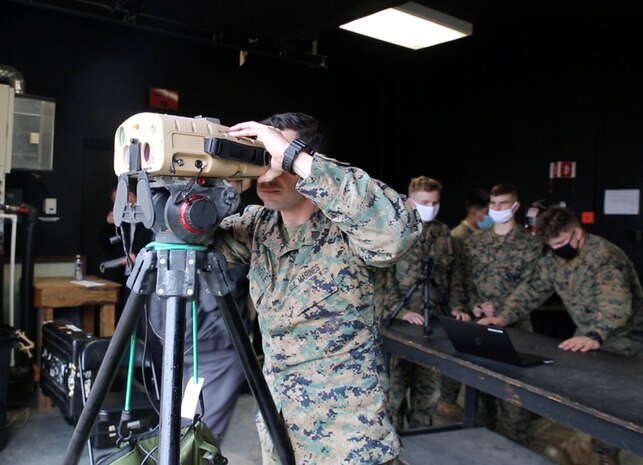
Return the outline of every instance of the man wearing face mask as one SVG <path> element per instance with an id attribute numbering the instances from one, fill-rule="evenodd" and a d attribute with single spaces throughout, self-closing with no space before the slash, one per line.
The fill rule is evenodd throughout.
<path id="1" fill-rule="evenodd" d="M 633 264 L 621 249 L 604 239 L 586 232 L 572 212 L 559 206 L 551 206 L 538 217 L 537 238 L 548 246 L 548 251 L 538 262 L 535 272 L 531 278 L 515 289 L 503 303 L 495 308 L 496 316 L 481 319 L 479 323 L 506 326 L 523 317 L 542 303 L 554 292 L 559 295 L 577 328 L 575 336 L 564 341 L 558 347 L 563 350 L 588 352 L 599 348 L 624 355 L 643 357 L 643 291 Z M 618 450 L 597 441 L 594 450 L 599 454 L 600 464 L 618 464 Z"/>
<path id="2" fill-rule="evenodd" d="M 433 315 L 442 315 L 446 312 L 459 319 L 469 320 L 470 316 L 465 312 L 466 302 L 462 286 L 461 255 L 448 227 L 443 223 L 435 219 L 439 211 L 442 186 L 439 182 L 424 175 L 410 180 L 407 202 L 417 210 L 423 222 L 422 234 L 410 251 L 394 267 L 388 289 L 392 289 L 395 303 L 402 301 L 409 290 L 417 281 L 423 279 L 423 264 L 425 259 L 429 258 L 429 284 L 430 292 L 429 307 Z M 442 390 L 443 378 L 431 370 L 394 356 L 391 360 L 390 385 L 388 400 L 389 411 L 397 429 L 403 429 L 405 418 L 410 427 L 430 426 Z M 419 286 L 412 295 L 409 301 L 397 317 L 411 324 L 424 325 L 423 304 L 423 287 Z M 403 403 L 410 388 L 410 402 L 407 411 L 403 411 Z"/>
<path id="3" fill-rule="evenodd" d="M 512 184 L 496 184 L 490 192 L 489 214 L 494 223 L 492 228 L 476 232 L 465 242 L 464 251 L 465 289 L 469 302 L 469 306 L 475 316 L 492 316 L 493 309 L 503 305 L 504 301 L 515 287 L 530 277 L 541 252 L 541 247 L 537 240 L 515 221 L 515 215 L 520 206 L 516 189 Z M 495 397 L 483 395 L 481 399 L 480 419 L 485 426 L 523 445 L 528 445 L 531 439 L 528 433 L 528 427 L 531 417 L 530 413 L 512 404 L 500 401 Z M 523 318 L 515 320 L 514 325 L 526 330 L 532 329 L 528 315 Z"/>
<path id="4" fill-rule="evenodd" d="M 479 229 L 488 229 L 493 225 L 493 221 L 488 214 L 489 208 L 489 196 L 488 192 L 482 189 L 475 189 L 467 194 L 465 201 L 466 216 L 459 225 L 452 229 L 451 233 L 453 237 L 457 239 L 463 244 L 466 239 Z"/>

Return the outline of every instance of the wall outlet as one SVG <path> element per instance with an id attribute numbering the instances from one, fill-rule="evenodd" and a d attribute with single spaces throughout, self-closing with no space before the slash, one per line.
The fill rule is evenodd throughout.
<path id="1" fill-rule="evenodd" d="M 53 215 L 57 214 L 57 199 L 55 198 L 45 198 L 44 200 L 43 207 L 44 213 L 47 215 Z"/>

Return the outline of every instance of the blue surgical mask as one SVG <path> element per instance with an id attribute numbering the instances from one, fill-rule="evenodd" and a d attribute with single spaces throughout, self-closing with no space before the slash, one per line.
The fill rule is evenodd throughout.
<path id="1" fill-rule="evenodd" d="M 490 215 L 485 215 L 482 221 L 476 221 L 478 228 L 483 229 L 488 229 L 494 224 L 493 220 Z"/>

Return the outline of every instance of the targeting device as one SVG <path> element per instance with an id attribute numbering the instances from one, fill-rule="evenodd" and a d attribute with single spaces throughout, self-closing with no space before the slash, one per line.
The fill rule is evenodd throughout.
<path id="1" fill-rule="evenodd" d="M 220 125 L 217 119 L 199 117 L 191 118 L 151 113 L 140 113 L 130 117 L 117 128 L 114 139 L 114 169 L 119 179 L 113 211 L 115 224 L 119 228 L 122 222 L 141 223 L 154 232 L 157 240 L 174 243 L 207 244 L 211 242 L 215 230 L 223 218 L 236 210 L 239 203 L 239 193 L 229 184 L 228 179 L 256 178 L 266 171 L 271 159 L 261 142 L 248 138 L 238 138 L 230 135 L 228 127 Z M 136 178 L 137 204 L 128 203 L 131 178 Z"/>
<path id="2" fill-rule="evenodd" d="M 139 113 L 130 117 L 119 126 L 115 134 L 114 143 L 114 169 L 117 176 L 140 169 L 144 171 L 150 176 L 162 176 L 211 177 L 227 179 L 238 178 L 256 178 L 265 172 L 270 159 L 261 142 L 248 138 L 239 138 L 229 135 L 229 128 L 220 124 L 217 119 L 198 117 L 192 118 L 151 113 Z M 140 144 L 140 153 L 132 154 L 132 144 Z M 133 159 L 132 155 L 138 155 L 139 160 Z"/>

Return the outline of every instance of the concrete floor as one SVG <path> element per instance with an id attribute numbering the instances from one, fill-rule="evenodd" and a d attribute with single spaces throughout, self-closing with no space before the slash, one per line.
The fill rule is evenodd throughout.
<path id="1" fill-rule="evenodd" d="M 61 464 L 73 432 L 74 426 L 67 424 L 57 408 L 41 409 L 33 407 L 25 407 L 7 412 L 8 440 L 6 447 L 0 454 L 0 464 L 24 465 Z M 256 405 L 253 397 L 247 394 L 242 394 L 236 406 L 232 421 L 221 445 L 223 455 L 227 457 L 230 465 L 256 465 L 261 463 L 260 447 L 254 420 Z M 89 464 L 89 458 L 85 448 L 79 464 Z M 111 449 L 95 450 L 95 457 L 114 450 Z"/>
<path id="2" fill-rule="evenodd" d="M 25 465 L 60 464 L 73 432 L 73 427 L 65 422 L 57 408 L 41 409 L 30 406 L 7 411 L 8 435 L 8 444 L 0 454 L 0 465 L 10 464 Z M 221 445 L 223 455 L 227 457 L 230 465 L 255 465 L 261 463 L 260 447 L 254 421 L 256 406 L 254 398 L 248 394 L 242 394 L 236 406 L 232 421 Z M 539 419 L 534 421 L 532 426 L 535 440 L 531 448 L 540 454 L 548 443 L 555 444 L 568 438 L 573 434 L 572 430 L 544 419 Z M 621 452 L 621 465 L 643 465 L 643 458 Z M 90 463 L 86 450 L 79 463 L 84 464 Z M 598 460 L 594 456 L 589 465 L 596 465 Z M 436 423 L 445 424 L 445 420 L 437 419 Z M 98 456 L 105 451 L 98 451 Z M 447 463 L 438 465 L 450 465 Z"/>

